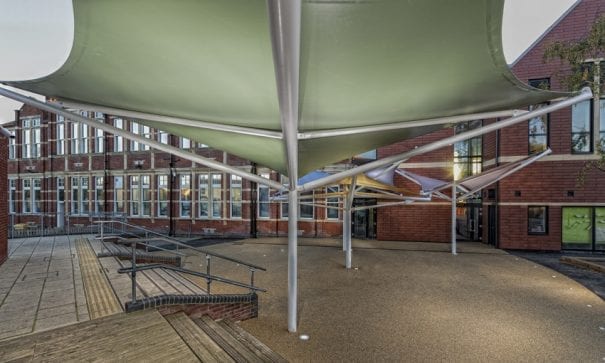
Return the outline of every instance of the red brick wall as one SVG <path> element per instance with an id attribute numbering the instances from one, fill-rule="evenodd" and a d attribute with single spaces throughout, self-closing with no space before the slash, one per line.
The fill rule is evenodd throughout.
<path id="1" fill-rule="evenodd" d="M 378 209 L 377 227 L 379 240 L 419 241 L 430 242 L 449 242 L 451 238 L 451 207 L 447 203 L 439 204 L 418 203 L 417 205 L 411 205 L 399 207 L 387 207 Z"/>
<path id="2" fill-rule="evenodd" d="M 6 260 L 8 255 L 8 186 L 7 171 L 8 149 L 8 139 L 3 137 L 0 140 L 0 197 L 0 222 L 0 264 Z"/>

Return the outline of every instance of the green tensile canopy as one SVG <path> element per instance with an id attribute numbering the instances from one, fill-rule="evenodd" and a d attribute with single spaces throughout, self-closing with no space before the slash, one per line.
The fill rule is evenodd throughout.
<path id="1" fill-rule="evenodd" d="M 504 60 L 501 39 L 503 0 L 394 0 L 374 1 L 306 0 L 302 5 L 298 131 L 304 132 L 366 126 L 523 107 L 557 98 L 560 94 L 531 89 L 514 78 Z M 200 0 L 196 1 L 74 0 L 75 31 L 73 48 L 65 64 L 53 74 L 37 80 L 7 83 L 13 86 L 62 100 L 181 118 L 281 132 L 281 126 L 267 5 L 264 0 Z M 396 130 L 299 140 L 299 175 L 371 149 L 430 132 L 442 126 L 427 126 Z M 287 163 L 283 140 L 198 128 L 154 121 L 147 124 L 177 135 L 184 136 L 285 173 Z"/>

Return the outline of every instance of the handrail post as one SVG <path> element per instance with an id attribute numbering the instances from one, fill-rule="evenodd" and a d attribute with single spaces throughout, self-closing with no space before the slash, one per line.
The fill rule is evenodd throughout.
<path id="1" fill-rule="evenodd" d="M 211 258 L 210 255 L 206 254 L 206 273 L 209 277 L 211 275 L 210 272 L 210 262 Z M 210 296 L 211 279 L 207 278 L 207 292 Z"/>
<path id="2" fill-rule="evenodd" d="M 131 247 L 132 245 L 132 252 L 131 267 L 132 271 L 131 273 L 132 293 L 132 303 L 136 302 L 136 242 L 132 242 Z"/>
<path id="3" fill-rule="evenodd" d="M 254 278 L 255 270 L 254 268 L 250 268 L 251 277 L 250 278 L 251 291 L 253 294 L 254 290 Z"/>

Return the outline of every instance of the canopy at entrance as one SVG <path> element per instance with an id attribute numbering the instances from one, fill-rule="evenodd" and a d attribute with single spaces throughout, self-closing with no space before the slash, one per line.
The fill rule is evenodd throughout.
<path id="1" fill-rule="evenodd" d="M 298 170 L 301 175 L 320 167 L 378 147 L 430 132 L 442 126 L 431 125 L 381 130 L 376 126 L 441 117 L 507 109 L 545 102 L 561 95 L 537 90 L 521 84 L 510 72 L 502 54 L 501 35 L 503 0 L 421 1 L 346 1 L 302 0 L 299 57 L 297 113 Z M 172 2 L 160 0 L 117 0 L 97 1 L 73 0 L 74 31 L 71 52 L 62 66 L 52 74 L 34 80 L 14 81 L 7 84 L 64 101 L 172 117 L 178 119 L 145 121 L 149 125 L 231 153 L 283 172 L 287 170 L 287 154 L 284 149 L 272 45 L 272 27 L 267 2 L 263 0 L 209 0 Z M 22 29 L 1 29 L 0 37 L 10 37 L 37 24 L 24 20 Z M 313 134 L 327 130 L 338 131 L 324 138 Z M 360 127 L 366 128 L 354 133 L 346 132 Z M 178 122 L 181 118 L 195 122 Z"/>

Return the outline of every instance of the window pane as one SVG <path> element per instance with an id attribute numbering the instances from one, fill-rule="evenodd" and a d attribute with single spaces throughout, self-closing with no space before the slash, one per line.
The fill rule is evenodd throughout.
<path id="1" fill-rule="evenodd" d="M 591 133 L 591 127 L 590 123 L 591 119 L 590 110 L 590 100 L 578 103 L 572 106 L 572 152 L 590 152 L 592 140 Z"/>
<path id="2" fill-rule="evenodd" d="M 269 187 L 265 185 L 258 184 L 258 214 L 259 218 L 267 218 L 270 216 L 269 191 Z M 261 174 L 262 177 L 269 178 L 269 174 Z"/>
<path id="3" fill-rule="evenodd" d="M 605 207 L 595 207 L 595 238 L 596 236 L 595 245 L 595 250 L 605 250 Z"/>
<path id="4" fill-rule="evenodd" d="M 180 217 L 191 217 L 191 186 L 190 175 L 180 175 Z"/>
<path id="5" fill-rule="evenodd" d="M 327 218 L 330 219 L 338 219 L 339 217 L 339 210 L 334 208 L 328 208 L 327 211 Z M 337 197 L 328 197 L 326 201 L 328 205 L 329 206 L 334 207 L 338 207 L 339 203 L 339 198 Z M 339 187 L 337 186 L 330 186 L 326 188 L 327 193 L 338 193 L 339 191 Z"/>
<path id="6" fill-rule="evenodd" d="M 563 207 L 562 216 L 563 247 L 573 249 L 592 249 L 592 208 L 584 207 Z"/>
<path id="7" fill-rule="evenodd" d="M 600 143 L 601 147 L 605 152 L 605 99 L 600 99 Z M 603 76 L 605 77 L 605 73 Z"/>
<path id="8" fill-rule="evenodd" d="M 209 178 L 207 174 L 200 174 L 199 177 L 199 183 L 198 187 L 199 195 L 199 216 L 202 218 L 209 218 Z"/>
<path id="9" fill-rule="evenodd" d="M 547 207 L 528 207 L 528 234 L 546 234 L 547 230 Z"/>
<path id="10" fill-rule="evenodd" d="M 222 174 L 212 174 L 212 214 L 213 218 L 220 218 L 222 215 L 222 184 L 221 182 L 222 178 Z"/>

